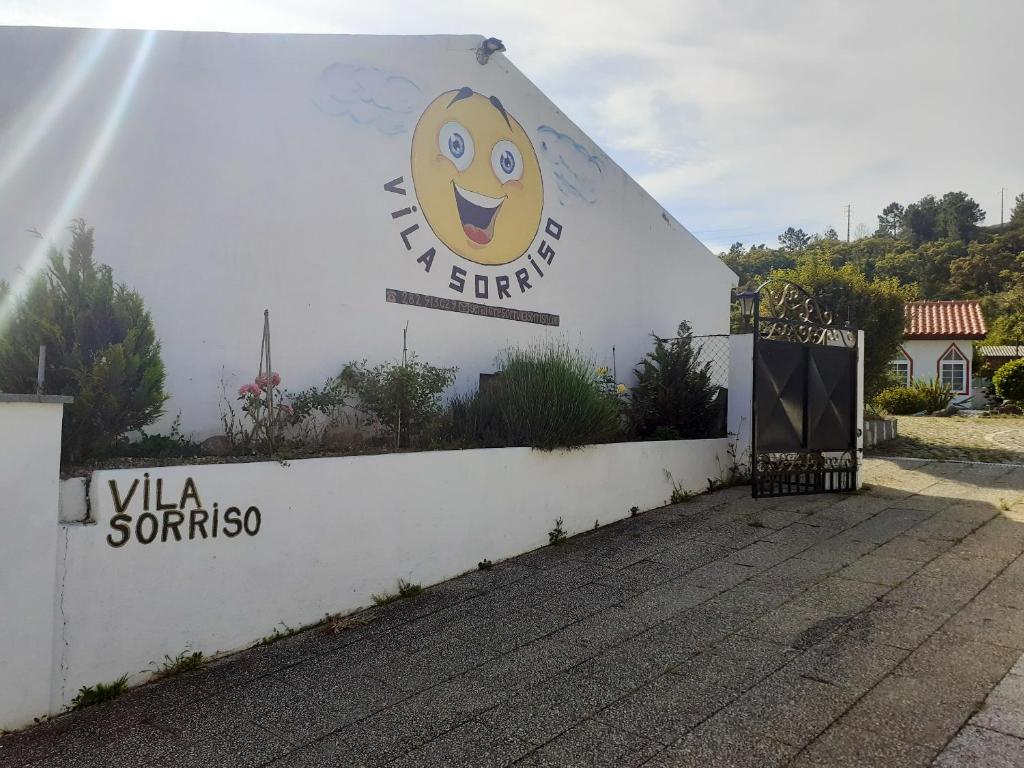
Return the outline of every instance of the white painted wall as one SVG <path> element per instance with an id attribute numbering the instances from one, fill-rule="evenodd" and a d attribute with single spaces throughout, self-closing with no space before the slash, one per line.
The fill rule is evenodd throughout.
<path id="1" fill-rule="evenodd" d="M 271 309 L 274 363 L 289 390 L 320 383 L 349 359 L 398 357 L 406 322 L 412 348 L 430 363 L 460 366 L 459 389 L 476 383 L 478 373 L 492 371 L 498 350 L 549 336 L 566 339 L 610 366 L 613 344 L 622 378 L 649 348 L 649 332 L 667 335 L 685 318 L 698 334 L 728 332 L 728 292 L 736 277 L 591 141 L 500 53 L 482 67 L 473 53 L 482 38 L 243 34 L 4 28 L 0 30 L 0 66 L 19 77 L 0 78 L 0 175 L 0 276 L 11 281 L 44 245 L 25 230 L 57 228 L 79 215 L 96 227 L 98 260 L 112 265 L 116 279 L 140 291 L 151 310 L 167 366 L 167 421 L 180 409 L 183 429 L 200 437 L 220 431 L 218 399 L 222 377 L 232 391 L 255 374 L 264 307 Z M 418 202 L 410 178 L 411 130 L 426 106 L 441 93 L 464 86 L 498 97 L 525 129 L 537 150 L 544 187 L 544 214 L 563 225 L 553 262 L 530 290 L 509 300 L 479 300 L 448 288 L 452 265 L 493 276 L 527 264 L 524 257 L 506 267 L 477 267 L 444 248 L 418 213 L 392 219 L 392 212 Z M 385 303 L 386 287 L 558 314 L 560 328 Z M 415 259 L 430 246 L 438 250 L 430 274 Z M 402 176 L 408 196 L 385 191 L 385 183 Z M 399 233 L 412 222 L 420 224 L 407 251 Z M 530 252 L 538 253 L 542 231 Z"/>
<path id="2" fill-rule="evenodd" d="M 971 381 L 974 342 L 970 340 L 947 340 L 903 340 L 902 347 L 913 361 L 912 372 L 913 380 L 928 380 L 938 378 L 938 361 L 949 348 L 951 344 L 955 344 L 960 351 L 966 357 L 967 365 L 967 374 L 966 378 L 969 388 L 972 386 Z M 964 395 L 958 395 L 954 398 L 954 402 L 959 403 L 970 400 L 973 390 Z"/>
<path id="3" fill-rule="evenodd" d="M 49 685 L 53 654 L 55 567 L 58 557 L 54 512 L 57 506 L 62 412 L 63 404 L 51 398 L 18 402 L 9 396 L 0 395 L 0 435 L 4 445 L 0 459 L 0 626 L 0 730 L 29 724 L 33 715 L 45 714 L 49 708 Z"/>
<path id="4" fill-rule="evenodd" d="M 79 687 L 129 674 L 137 682 L 163 658 L 188 648 L 211 654 L 248 645 L 283 625 L 293 627 L 372 603 L 372 594 L 394 591 L 399 578 L 430 585 L 471 569 L 484 557 L 496 561 L 546 544 L 557 517 L 570 535 L 628 516 L 634 504 L 642 510 L 666 504 L 673 489 L 666 472 L 685 489 L 702 490 L 728 467 L 727 439 L 610 444 L 554 453 L 516 448 L 315 459 L 281 464 L 277 462 L 95 472 L 89 490 L 94 525 L 60 525 L 61 547 L 66 548 L 58 593 L 63 606 L 52 706 L 55 712 L 67 705 Z M 110 525 L 116 510 L 109 483 L 115 482 L 121 499 L 136 479 L 141 482 L 126 508 L 135 525 L 143 509 L 143 481 L 149 472 L 151 510 L 156 504 L 156 482 L 161 480 L 162 500 L 179 501 L 185 479 L 191 477 L 206 511 L 216 503 L 222 520 L 227 507 L 259 507 L 262 523 L 256 536 L 217 537 L 173 540 L 141 544 L 134 537 L 121 548 L 109 544 L 122 538 Z M 184 508 L 189 512 L 196 505 L 190 497 Z"/>
<path id="5" fill-rule="evenodd" d="M 735 440 L 737 459 L 749 464 L 751 446 L 753 378 L 753 334 L 731 334 L 729 352 L 729 387 L 728 432 Z"/>

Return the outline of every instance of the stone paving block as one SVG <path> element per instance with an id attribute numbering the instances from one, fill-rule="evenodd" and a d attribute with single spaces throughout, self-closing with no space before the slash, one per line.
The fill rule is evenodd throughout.
<path id="1" fill-rule="evenodd" d="M 832 538 L 836 534 L 832 528 L 808 525 L 801 522 L 797 522 L 768 534 L 763 540 L 775 543 L 789 545 L 804 549 Z"/>
<path id="2" fill-rule="evenodd" d="M 729 556 L 728 561 L 748 566 L 767 569 L 791 557 L 806 547 L 800 544 L 775 543 L 766 541 L 757 541 Z"/>
<path id="3" fill-rule="evenodd" d="M 763 538 L 773 530 L 771 529 L 752 526 L 744 522 L 738 521 L 729 521 L 717 527 L 713 530 L 698 537 L 703 541 L 712 545 L 725 547 L 736 550 L 747 546 Z"/>
<path id="4" fill-rule="evenodd" d="M 598 583 L 620 587 L 641 592 L 677 578 L 683 575 L 684 569 L 651 560 L 643 560 L 612 572 L 611 574 L 598 579 Z"/>
<path id="5" fill-rule="evenodd" d="M 487 618 L 503 615 L 508 612 L 534 607 L 540 603 L 553 598 L 563 591 L 556 584 L 547 582 L 540 575 L 512 582 L 508 585 L 479 596 L 465 604 L 466 610 L 476 615 Z"/>
<path id="6" fill-rule="evenodd" d="M 685 676 L 666 674 L 616 701 L 594 715 L 596 719 L 611 726 L 643 735 L 664 745 L 670 745 L 734 699 L 740 693 L 709 681 L 691 679 Z"/>
<path id="7" fill-rule="evenodd" d="M 858 701 L 842 719 L 843 724 L 877 733 L 890 738 L 940 749 L 953 737 L 981 702 L 983 695 L 969 694 L 951 689 L 941 681 L 894 675 L 885 679 Z"/>
<path id="8" fill-rule="evenodd" d="M 229 765 L 244 768 L 261 765 L 286 753 L 290 747 L 284 740 L 254 725 L 241 723 L 236 727 L 172 751 L 150 764 L 156 768 L 210 768 L 214 766 Z"/>
<path id="9" fill-rule="evenodd" d="M 886 601 L 924 608 L 932 611 L 952 614 L 963 608 L 985 586 L 975 578 L 956 572 L 952 572 L 939 576 L 928 576 L 919 572 L 894 588 L 885 597 Z"/>
<path id="10" fill-rule="evenodd" d="M 716 590 L 696 586 L 687 581 L 685 576 L 658 586 L 623 601 L 621 605 L 624 611 L 636 620 L 650 626 L 659 623 L 708 600 L 716 594 Z"/>
<path id="11" fill-rule="evenodd" d="M 568 616 L 575 619 L 581 619 L 601 611 L 613 605 L 621 605 L 627 600 L 636 596 L 637 592 L 623 587 L 600 583 L 590 583 L 558 595 L 537 605 L 537 609 L 549 612 L 559 616 Z"/>
<path id="12" fill-rule="evenodd" d="M 799 511 L 780 509 L 766 509 L 755 511 L 744 516 L 743 521 L 748 524 L 754 523 L 755 525 L 774 529 L 782 529 L 796 522 L 805 520 L 808 516 L 805 511 Z"/>
<path id="13" fill-rule="evenodd" d="M 511 611 L 499 620 L 481 618 L 476 622 L 462 624 L 455 630 L 459 638 L 467 642 L 481 644 L 500 653 L 505 653 L 556 632 L 574 621 L 573 617 L 565 614 L 560 615 L 536 608 L 525 608 L 515 611 Z"/>
<path id="14" fill-rule="evenodd" d="M 773 675 L 757 685 L 723 710 L 717 717 L 738 728 L 751 731 L 798 748 L 805 746 L 843 714 L 856 699 L 858 694 L 852 690 L 795 674 L 786 669 Z"/>
<path id="15" fill-rule="evenodd" d="M 1020 651 L 983 642 L 978 642 L 951 635 L 943 627 L 909 655 L 896 671 L 897 675 L 915 676 L 945 683 L 952 690 L 960 691 L 965 695 L 985 694 L 995 686 L 1012 667 Z"/>
<path id="16" fill-rule="evenodd" d="M 587 720 L 549 742 L 516 765 L 525 768 L 632 768 L 642 765 L 661 749 L 657 744 L 648 739 L 593 720 Z"/>
<path id="17" fill-rule="evenodd" d="M 954 548 L 936 558 L 923 567 L 920 572 L 922 576 L 942 578 L 956 577 L 963 580 L 969 580 L 981 589 L 1007 567 L 1007 563 L 991 558 L 966 554 L 961 550 Z"/>
<path id="18" fill-rule="evenodd" d="M 883 598 L 866 611 L 854 617 L 843 632 L 866 642 L 875 642 L 912 650 L 916 648 L 948 620 L 951 614 L 915 605 L 908 602 L 896 602 Z"/>
<path id="19" fill-rule="evenodd" d="M 1024 764 L 1024 740 L 1000 733 L 972 726 L 968 726 L 956 737 L 934 762 L 935 768 L 973 768 L 977 766 L 988 768 L 1018 768 Z"/>
<path id="20" fill-rule="evenodd" d="M 740 629 L 740 634 L 802 649 L 809 648 L 838 631 L 850 620 L 849 616 L 835 614 L 819 606 L 794 606 L 787 604 L 772 611 L 751 624 Z"/>
<path id="21" fill-rule="evenodd" d="M 895 537 L 878 548 L 873 554 L 882 556 L 915 561 L 925 563 L 944 553 L 953 546 L 954 542 L 948 540 L 924 539 L 916 537 L 912 531 Z"/>
<path id="22" fill-rule="evenodd" d="M 958 637 L 963 637 L 1016 649 L 1020 651 L 1024 650 L 1024 610 L 978 599 L 972 602 L 950 620 L 944 628 L 945 632 Z"/>
<path id="23" fill-rule="evenodd" d="M 472 721 L 457 727 L 396 760 L 386 763 L 387 768 L 469 768 L 504 768 L 522 757 L 534 747 L 530 744 L 489 727 L 483 723 Z"/>
<path id="24" fill-rule="evenodd" d="M 506 701 L 479 715 L 477 719 L 502 732 L 538 745 L 543 744 L 588 717 L 592 716 L 621 695 L 620 691 L 611 689 L 600 679 L 571 670 L 543 682 L 521 689 Z"/>
<path id="25" fill-rule="evenodd" d="M 744 565 L 721 560 L 713 562 L 689 572 L 686 576 L 686 582 L 700 587 L 718 591 L 723 591 L 731 588 L 754 576 L 760 570 Z"/>
<path id="26" fill-rule="evenodd" d="M 851 538 L 881 545 L 918 524 L 929 517 L 932 513 L 919 510 L 894 508 L 890 508 L 880 512 L 875 516 L 851 528 L 847 533 Z"/>
<path id="27" fill-rule="evenodd" d="M 377 678 L 387 685 L 409 691 L 418 691 L 467 671 L 496 657 L 497 652 L 483 646 L 466 642 L 454 637 L 446 637 L 441 640 L 429 639 L 423 644 L 405 652 L 385 651 L 369 660 L 364 669 L 367 675 Z"/>
<path id="28" fill-rule="evenodd" d="M 970 721 L 974 725 L 993 730 L 1024 739 L 1024 676 L 1010 672 L 988 696 L 982 708 Z"/>
<path id="29" fill-rule="evenodd" d="M 735 634 L 718 641 L 708 650 L 706 655 L 719 657 L 724 663 L 741 666 L 767 676 L 789 663 L 796 657 L 797 651 L 785 645 L 737 634 Z"/>
<path id="30" fill-rule="evenodd" d="M 843 533 L 833 538 L 817 544 L 799 553 L 798 558 L 828 565 L 837 568 L 848 565 L 879 546 L 872 542 L 862 541 L 850 538 L 847 534 Z"/>
<path id="31" fill-rule="evenodd" d="M 809 649 L 786 667 L 787 671 L 858 692 L 865 692 L 890 673 L 908 656 L 908 650 L 878 643 L 862 641 L 853 636 L 840 633 Z"/>
<path id="32" fill-rule="evenodd" d="M 660 753 L 647 763 L 643 768 L 773 768 L 786 765 L 797 752 L 797 748 L 712 719 L 706 722 L 689 733 L 671 747 Z"/>
<path id="33" fill-rule="evenodd" d="M 624 691 L 638 687 L 684 663 L 697 653 L 697 649 L 683 646 L 677 641 L 663 634 L 655 635 L 662 628 L 656 628 L 650 632 L 628 640 L 601 653 L 577 667 L 594 675 L 604 675 L 611 685 Z"/>
<path id="34" fill-rule="evenodd" d="M 867 766 L 884 766 L 888 768 L 925 768 L 930 765 L 936 753 L 936 749 L 903 742 L 868 731 L 836 723 L 818 737 L 791 764 L 792 768 L 863 768 Z"/>
<path id="35" fill-rule="evenodd" d="M 821 608 L 835 614 L 851 615 L 867 609 L 890 590 L 887 585 L 851 580 L 836 576 L 830 576 L 810 587 L 787 605 L 795 607 Z"/>
<path id="36" fill-rule="evenodd" d="M 868 553 L 845 568 L 838 574 L 841 578 L 894 586 L 902 582 L 922 568 L 924 564 L 917 561 L 884 556 L 876 553 Z"/>
<path id="37" fill-rule="evenodd" d="M 666 549 L 652 556 L 651 560 L 675 567 L 685 572 L 725 557 L 734 552 L 732 548 L 710 544 L 706 542 L 689 540 L 684 543 Z"/>
<path id="38" fill-rule="evenodd" d="M 911 531 L 916 537 L 923 538 L 944 540 L 959 542 L 973 532 L 981 524 L 967 520 L 957 519 L 946 513 L 940 513 L 912 527 Z"/>

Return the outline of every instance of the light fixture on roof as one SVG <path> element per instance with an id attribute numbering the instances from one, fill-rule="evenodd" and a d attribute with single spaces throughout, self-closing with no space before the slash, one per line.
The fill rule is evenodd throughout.
<path id="1" fill-rule="evenodd" d="M 478 62 L 482 65 L 486 65 L 489 59 L 492 54 L 507 50 L 501 40 L 493 37 L 490 37 L 483 41 L 476 51 L 476 57 Z"/>

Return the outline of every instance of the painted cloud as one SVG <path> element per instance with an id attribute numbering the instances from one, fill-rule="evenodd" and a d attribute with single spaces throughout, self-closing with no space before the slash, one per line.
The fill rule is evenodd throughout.
<path id="1" fill-rule="evenodd" d="M 546 159 L 553 169 L 563 206 L 569 199 L 576 199 L 591 205 L 598 200 L 600 185 L 604 179 L 605 172 L 601 156 L 592 153 L 585 147 L 567 135 L 549 126 L 541 125 L 537 130 L 540 155 Z"/>
<path id="2" fill-rule="evenodd" d="M 317 80 L 313 101 L 322 112 L 335 116 L 347 116 L 357 124 L 368 125 L 386 135 L 394 135 L 408 132 L 415 122 L 415 110 L 420 93 L 420 87 L 404 76 L 375 67 L 336 63 L 326 67 Z"/>

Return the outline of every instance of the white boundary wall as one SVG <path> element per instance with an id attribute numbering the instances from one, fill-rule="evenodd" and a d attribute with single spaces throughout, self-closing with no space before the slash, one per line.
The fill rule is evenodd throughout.
<path id="1" fill-rule="evenodd" d="M 569 536 L 628 516 L 633 505 L 644 511 L 668 503 L 674 485 L 691 492 L 707 489 L 709 478 L 724 479 L 749 440 L 750 386 L 750 337 L 733 337 L 729 400 L 731 438 L 700 440 L 620 443 L 550 452 L 513 448 L 308 459 L 289 463 L 266 462 L 112 470 L 58 482 L 62 400 L 0 395 L 0 432 L 18 451 L 6 450 L 0 462 L 0 500 L 4 533 L 0 542 L 0 729 L 19 728 L 40 716 L 64 711 L 80 688 L 128 675 L 131 683 L 143 682 L 164 658 L 187 649 L 213 655 L 246 647 L 282 627 L 296 627 L 371 604 L 373 594 L 395 591 L 399 579 L 431 585 L 472 569 L 484 558 L 496 561 L 545 545 L 558 517 Z"/>
<path id="2" fill-rule="evenodd" d="M 212 655 L 246 647 L 283 626 L 296 627 L 371 604 L 373 594 L 395 591 L 398 578 L 431 585 L 473 568 L 484 558 L 499 560 L 545 545 L 558 517 L 569 536 L 629 516 L 631 506 L 644 510 L 667 504 L 674 485 L 697 492 L 730 470 L 730 439 L 621 443 L 550 452 L 514 448 L 313 459 L 288 463 L 268 462 L 102 471 L 93 474 L 87 487 L 80 479 L 62 481 L 58 502 L 59 410 L 36 413 L 31 434 L 38 436 L 38 447 L 5 464 L 4 487 L 37 494 L 5 509 L 5 523 L 20 535 L 3 537 L 0 570 L 4 616 L 18 616 L 0 630 L 0 728 L 24 727 L 33 717 L 65 710 L 81 686 L 110 681 L 127 673 L 132 684 L 145 680 L 163 659 L 188 649 Z M 5 428 L 21 417 L 16 411 L 0 410 Z"/>
<path id="3" fill-rule="evenodd" d="M 52 660 L 51 647 L 54 623 L 55 565 L 57 558 L 57 535 L 53 513 L 57 506 L 62 413 L 64 398 L 0 395 L 0 435 L 5 446 L 0 464 L 0 658 L 0 728 L 21 724 L 35 715 L 47 713 L 49 706 L 48 685 Z"/>

